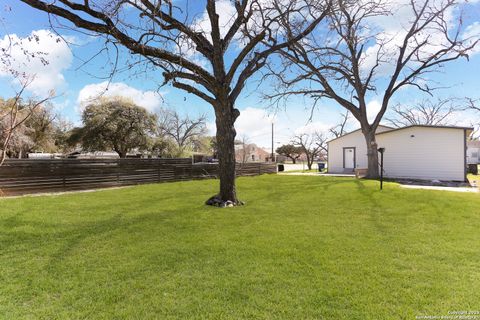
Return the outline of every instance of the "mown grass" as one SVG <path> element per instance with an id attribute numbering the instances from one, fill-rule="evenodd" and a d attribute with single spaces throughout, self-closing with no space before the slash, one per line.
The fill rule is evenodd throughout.
<path id="1" fill-rule="evenodd" d="M 444 315 L 453 310 L 478 310 L 480 306 L 480 197 L 475 194 L 403 189 L 389 182 L 380 192 L 376 182 L 346 178 L 287 176 L 262 176 L 238 179 L 239 194 L 247 206 L 224 209 L 206 207 L 202 202 L 216 191 L 217 181 L 201 181 L 148 185 L 96 192 L 0 200 L 0 318 L 5 319 L 257 319 L 413 319 L 418 315 Z"/>

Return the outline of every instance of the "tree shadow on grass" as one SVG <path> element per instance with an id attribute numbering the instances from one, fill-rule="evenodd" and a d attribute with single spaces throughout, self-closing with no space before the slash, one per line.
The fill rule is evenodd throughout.
<path id="1" fill-rule="evenodd" d="M 64 239 L 61 247 L 57 251 L 50 255 L 50 259 L 46 269 L 51 269 L 60 262 L 64 260 L 80 243 L 88 239 L 88 238 L 97 237 L 110 233 L 112 233 L 126 226 L 127 226 L 127 221 L 122 221 L 122 215 L 117 214 L 108 219 L 88 224 L 83 224 L 80 226 L 76 226 L 70 230 L 56 234 L 60 239 Z M 129 225 L 135 224 L 133 222 L 128 224 Z"/>
<path id="2" fill-rule="evenodd" d="M 170 215 L 177 215 L 180 213 L 175 210 L 166 210 L 166 211 L 146 213 L 132 218 L 124 216 L 120 214 L 115 215 L 108 219 L 96 222 L 73 227 L 70 231 L 62 232 L 60 236 L 65 237 L 64 243 L 55 253 L 51 254 L 49 263 L 45 268 L 50 269 L 54 268 L 60 263 L 70 256 L 72 252 L 84 242 L 90 239 L 106 237 L 116 234 L 124 234 L 126 238 L 133 233 L 140 232 L 142 226 L 149 226 L 157 224 L 160 227 L 168 229 L 175 226 L 168 223 L 162 223 L 160 222 L 168 220 Z M 134 241 L 132 237 L 131 241 Z"/>
<path id="3" fill-rule="evenodd" d="M 25 226 L 32 231 L 20 230 L 13 230 L 10 232 L 2 232 L 0 236 L 1 250 L 3 254 L 14 251 L 23 250 L 28 250 L 27 254 L 34 252 L 38 252 L 43 255 L 47 255 L 49 262 L 43 267 L 48 271 L 55 270 L 56 266 L 64 260 L 78 247 L 85 241 L 92 238 L 97 238 L 106 237 L 111 233 L 123 232 L 127 235 L 129 229 L 133 229 L 140 224 L 150 225 L 161 220 L 166 220 L 172 214 L 178 214 L 178 211 L 169 211 L 153 212 L 134 217 L 126 217 L 121 214 L 117 214 L 107 219 L 93 222 L 72 224 L 47 223 L 35 221 L 22 220 L 17 216 L 13 216 L 3 220 L 0 225 L 4 227 L 20 227 Z"/>
<path id="4" fill-rule="evenodd" d="M 380 190 L 375 191 L 372 187 L 368 188 L 363 181 L 359 180 L 360 179 L 355 179 L 355 183 L 358 190 L 364 199 L 367 199 L 370 207 L 368 211 L 374 226 L 376 230 L 380 232 L 383 236 L 388 234 L 388 229 L 382 222 L 382 216 L 381 216 L 384 206 L 382 203 L 377 200 L 375 196 Z"/>
<path id="5" fill-rule="evenodd" d="M 332 181 L 330 181 L 327 183 L 321 183 L 321 187 L 325 192 L 329 190 L 332 187 L 347 183 L 351 183 L 353 179 L 349 178 L 344 178 L 344 179 Z"/>
<path id="6" fill-rule="evenodd" d="M 370 204 L 373 208 L 377 208 L 381 207 L 380 203 L 376 200 L 374 196 L 374 192 L 373 188 L 368 188 L 366 187 L 364 182 L 358 179 L 355 179 L 354 182 L 359 192 L 363 197 L 365 199 L 367 199 Z"/>
<path id="7" fill-rule="evenodd" d="M 12 229 L 23 225 L 23 222 L 25 222 L 20 219 L 21 214 L 20 213 L 16 213 L 16 214 L 10 216 L 4 219 L 0 219 L 0 228 Z"/>
<path id="8" fill-rule="evenodd" d="M 306 193 L 313 194 L 317 197 L 319 189 L 326 193 L 332 187 L 334 187 L 343 184 L 351 183 L 351 180 L 347 178 L 348 179 L 336 180 L 325 180 L 320 182 L 310 183 L 306 185 L 296 181 L 295 185 L 288 184 L 288 188 L 281 186 L 281 188 L 272 188 L 270 183 L 263 186 L 262 193 L 256 193 L 248 199 L 249 198 L 244 199 L 247 203 L 247 205 L 252 204 L 266 202 L 276 201 L 280 204 L 284 201 L 289 201 L 290 197 L 295 197 L 296 194 L 302 194 Z M 313 179 L 315 178 L 309 177 L 300 177 L 302 178 Z M 323 177 L 319 177 L 319 179 L 326 179 Z M 281 182 L 278 183 L 281 185 Z"/>

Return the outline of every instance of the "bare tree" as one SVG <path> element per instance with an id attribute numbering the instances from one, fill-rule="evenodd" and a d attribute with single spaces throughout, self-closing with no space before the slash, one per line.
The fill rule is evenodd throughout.
<path id="1" fill-rule="evenodd" d="M 31 81 L 24 78 L 23 77 L 20 88 L 12 99 L 6 100 L 3 101 L 0 106 L 0 166 L 3 165 L 6 158 L 8 149 L 16 130 L 24 124 L 32 115 L 35 110 L 53 97 L 53 93 L 46 98 L 40 100 L 28 99 L 26 102 L 22 97 Z"/>
<path id="2" fill-rule="evenodd" d="M 436 101 L 426 100 L 421 101 L 410 107 L 398 104 L 391 109 L 390 115 L 385 117 L 386 121 L 395 127 L 403 127 L 411 125 L 430 125 L 434 126 L 439 125 L 454 125 L 452 117 L 455 113 L 461 110 L 461 108 L 455 105 L 455 100 L 450 99 Z"/>
<path id="3" fill-rule="evenodd" d="M 241 165 L 245 164 L 248 160 L 248 157 L 250 153 L 249 146 L 248 138 L 244 135 L 243 135 L 240 140 L 236 142 L 236 146 L 240 146 L 240 148 L 236 149 L 236 156 L 237 160 L 239 157 Z"/>
<path id="4" fill-rule="evenodd" d="M 294 165 L 296 163 L 297 159 L 301 157 L 303 150 L 301 147 L 296 146 L 292 144 L 286 144 L 281 146 L 276 149 L 276 153 L 277 153 L 291 159 Z"/>
<path id="5" fill-rule="evenodd" d="M 149 0 L 116 0 L 103 2 L 83 0 L 59 0 L 54 2 L 39 0 L 21 0 L 32 7 L 69 21 L 79 28 L 90 31 L 99 36 L 105 36 L 108 43 L 113 43 L 114 47 L 122 46 L 143 61 L 147 61 L 157 69 L 163 70 L 165 83 L 170 83 L 175 87 L 195 95 L 210 104 L 215 111 L 220 172 L 220 191 L 217 197 L 222 201 L 231 201 L 238 205 L 235 184 L 235 162 L 234 141 L 236 133 L 234 124 L 240 113 L 235 104 L 248 79 L 264 66 L 269 56 L 276 51 L 289 46 L 305 37 L 322 21 L 327 12 L 324 1 L 290 0 L 271 0 L 267 1 L 251 0 L 236 0 L 231 2 L 234 8 L 231 15 L 227 12 L 219 12 L 216 0 L 206 0 L 204 5 L 205 13 L 200 17 L 187 2 L 182 6 L 171 1 Z M 281 28 L 280 20 L 285 22 L 289 20 L 302 21 L 294 31 Z M 238 47 L 231 43 L 242 43 Z M 135 19 L 125 19 L 126 15 Z"/>
<path id="6" fill-rule="evenodd" d="M 26 98 L 28 88 L 35 79 L 36 75 L 32 74 L 31 75 L 18 71 L 15 65 L 16 60 L 12 53 L 12 49 L 15 47 L 19 48 L 23 54 L 27 59 L 38 59 L 45 65 L 49 63 L 44 53 L 30 51 L 23 47 L 21 43 L 14 41 L 10 35 L 5 31 L 7 41 L 0 49 L 0 70 L 4 73 L 8 74 L 12 77 L 12 81 L 18 88 L 12 98 L 4 100 L 0 98 L 0 166 L 4 164 L 8 152 L 12 144 L 16 144 L 18 148 L 20 158 L 25 140 L 30 140 L 25 131 L 25 123 L 29 120 L 36 110 L 40 108 L 50 100 L 54 98 L 54 92 L 52 89 L 45 98 L 39 99 L 33 96 Z M 33 36 L 29 41 L 40 41 L 37 37 Z"/>
<path id="7" fill-rule="evenodd" d="M 476 99 L 468 97 L 465 98 L 466 102 L 466 106 L 463 110 L 471 110 L 475 112 L 477 116 L 477 118 L 476 116 L 472 122 L 471 120 L 471 125 L 474 129 L 471 134 L 469 138 L 473 140 L 473 139 L 477 139 L 479 138 L 480 126 L 480 99 Z"/>
<path id="8" fill-rule="evenodd" d="M 341 113 L 341 118 L 342 116 L 340 123 L 333 127 L 329 129 L 329 133 L 335 138 L 337 138 L 343 136 L 346 132 L 346 125 L 348 121 L 350 118 L 350 114 L 347 110 L 347 112 Z"/>
<path id="9" fill-rule="evenodd" d="M 461 2 L 456 0 L 422 1 L 410 0 L 409 4 L 400 4 L 381 0 L 367 1 L 353 1 L 337 0 L 325 22 L 330 29 L 329 33 L 319 26 L 319 30 L 311 33 L 307 38 L 281 50 L 281 55 L 284 59 L 284 64 L 271 66 L 269 70 L 279 79 L 279 93 L 270 96 L 272 100 L 291 95 L 304 95 L 312 98 L 315 104 L 320 98 L 332 99 L 346 109 L 358 120 L 367 145 L 368 155 L 368 176 L 374 178 L 378 176 L 378 154 L 375 133 L 395 94 L 402 88 L 413 87 L 427 93 L 439 88 L 428 75 L 432 72 L 437 71 L 445 64 L 462 57 L 468 58 L 468 54 L 479 42 L 479 35 L 464 37 L 463 18 L 457 16 Z M 380 104 L 380 111 L 369 120 L 368 101 L 375 96 Z M 387 30 L 384 21 L 397 25 L 395 30 Z M 397 11 L 411 17 L 396 19 Z"/>
<path id="10" fill-rule="evenodd" d="M 322 155 L 325 155 L 327 152 L 327 140 L 326 136 L 317 132 L 312 133 L 304 133 L 296 135 L 292 140 L 292 144 L 301 148 L 307 159 L 307 166 L 309 170 L 311 170 L 313 162 Z"/>
<path id="11" fill-rule="evenodd" d="M 465 99 L 467 103 L 467 104 L 466 108 L 472 110 L 476 111 L 480 113 L 480 99 L 475 99 L 466 97 Z"/>
<path id="12" fill-rule="evenodd" d="M 159 112 L 158 119 L 158 128 L 160 136 L 166 136 L 173 139 L 177 145 L 178 149 L 178 155 L 182 155 L 188 146 L 191 146 L 203 136 L 207 133 L 206 122 L 207 119 L 205 115 L 201 115 L 196 118 L 190 118 L 188 115 L 183 117 L 177 112 L 173 110 L 163 109 Z"/>

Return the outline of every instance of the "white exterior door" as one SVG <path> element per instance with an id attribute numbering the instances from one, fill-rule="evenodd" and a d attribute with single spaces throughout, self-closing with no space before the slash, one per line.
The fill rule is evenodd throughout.
<path id="1" fill-rule="evenodd" d="M 355 148 L 344 148 L 344 168 L 349 169 L 354 169 L 355 167 Z"/>

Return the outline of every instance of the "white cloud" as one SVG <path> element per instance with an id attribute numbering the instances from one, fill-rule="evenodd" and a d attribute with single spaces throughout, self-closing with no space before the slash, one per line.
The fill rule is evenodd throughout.
<path id="1" fill-rule="evenodd" d="M 295 134 L 312 134 L 317 132 L 320 133 L 326 133 L 333 125 L 328 124 L 318 121 L 314 122 L 311 122 L 305 125 L 300 127 L 295 130 Z"/>
<path id="2" fill-rule="evenodd" d="M 276 118 L 264 109 L 248 107 L 240 111 L 240 115 L 235 123 L 236 130 L 238 139 L 245 138 L 251 143 L 256 143 L 261 145 L 266 143 L 268 146 L 268 142 L 271 138 L 271 131 L 272 121 Z M 214 135 L 216 131 L 216 127 L 214 121 L 207 124 L 210 134 Z"/>
<path id="3" fill-rule="evenodd" d="M 466 40 L 468 44 L 469 45 L 473 45 L 476 40 L 477 42 L 479 38 L 480 40 L 480 22 L 477 21 L 470 25 L 466 28 L 464 34 L 463 32 L 462 38 Z M 480 44 L 477 43 L 474 49 L 471 51 L 470 56 L 480 53 Z"/>
<path id="4" fill-rule="evenodd" d="M 250 36 L 254 36 L 265 29 L 261 15 L 266 17 L 278 15 L 278 9 L 275 5 L 288 6 L 293 6 L 290 0 L 275 1 L 269 0 L 260 0 L 257 2 L 253 2 L 247 9 L 252 14 L 247 23 L 248 32 Z M 233 1 L 229 0 L 217 0 L 215 3 L 217 13 L 219 17 L 218 21 L 220 32 L 220 37 L 224 38 L 232 26 L 238 14 Z M 210 42 L 212 41 L 211 34 L 212 29 L 209 15 L 206 8 L 199 17 L 193 20 L 191 27 L 195 31 L 203 33 Z M 197 63 L 202 59 L 196 50 L 196 47 L 190 39 L 182 37 L 179 42 L 178 51 L 191 58 L 195 58 Z M 245 39 L 240 30 L 233 36 L 233 42 L 237 47 L 243 47 L 249 39 Z M 301 10 L 303 2 L 300 2 L 294 6 L 297 10 Z M 271 24 L 270 28 L 274 30 L 279 28 L 279 24 Z M 296 18 L 305 18 L 298 16 L 297 14 Z M 291 16 L 295 16 L 292 12 Z M 206 62 L 202 61 L 203 65 Z"/>
<path id="5" fill-rule="evenodd" d="M 56 35 L 47 30 L 37 30 L 32 32 L 29 36 L 22 38 L 15 34 L 5 35 L 0 41 L 0 49 L 5 49 L 10 56 L 9 61 L 9 66 L 4 63 L 0 62 L 0 77 L 12 78 L 8 69 L 12 69 L 30 79 L 34 79 L 27 89 L 37 95 L 45 95 L 52 90 L 62 90 L 65 86 L 65 81 L 63 73 L 71 64 L 72 60 L 72 52 L 66 43 Z"/>
<path id="6" fill-rule="evenodd" d="M 196 44 L 187 36 L 180 34 L 177 47 L 175 48 L 179 54 L 188 58 L 205 69 L 209 68 L 208 60 L 199 53 L 196 48 Z M 220 34 L 222 38 L 226 35 L 229 29 L 232 25 L 237 13 L 233 3 L 227 0 L 221 0 L 216 2 L 216 10 L 219 16 L 219 20 Z M 209 16 L 205 9 L 201 16 L 193 21 L 191 28 L 197 32 L 203 33 L 211 43 L 211 24 Z"/>
<path id="7" fill-rule="evenodd" d="M 271 124 L 273 119 L 274 121 L 274 116 L 268 113 L 265 109 L 261 109 L 257 108 L 248 107 L 241 111 L 240 115 L 235 124 L 237 136 L 245 136 L 253 140 L 260 137 L 271 136 Z"/>
<path id="8" fill-rule="evenodd" d="M 216 126 L 215 122 L 208 122 L 206 123 L 206 127 L 207 129 L 208 135 L 213 136 L 216 134 Z"/>
<path id="9" fill-rule="evenodd" d="M 307 117 L 301 113 L 293 111 L 286 113 L 280 113 L 275 116 L 269 113 L 266 109 L 249 107 L 242 110 L 240 115 L 235 124 L 238 139 L 246 138 L 249 143 L 254 143 L 261 147 L 271 149 L 272 119 L 274 120 L 274 138 L 275 148 L 280 145 L 289 143 L 295 134 L 303 133 L 324 132 L 326 133 L 333 125 L 320 121 L 305 123 Z M 216 129 L 214 122 L 208 122 L 207 126 L 210 135 L 215 135 Z"/>
<path id="10" fill-rule="evenodd" d="M 228 0 L 220 0 L 216 2 L 216 10 L 219 15 L 219 20 L 220 34 L 223 39 L 232 25 L 237 14 L 236 10 L 232 2 Z M 202 15 L 193 25 L 194 29 L 198 31 L 203 32 L 211 39 L 211 23 L 207 12 L 205 10 Z"/>
<path id="11" fill-rule="evenodd" d="M 460 111 L 456 111 L 451 114 L 450 115 L 447 119 L 448 120 L 448 124 L 452 125 L 470 127 L 474 127 L 477 122 L 477 116 L 474 111 L 468 110 L 464 110 Z"/>
<path id="12" fill-rule="evenodd" d="M 153 91 L 143 91 L 132 87 L 122 82 L 112 83 L 105 82 L 87 85 L 81 89 L 78 95 L 77 102 L 80 111 L 84 109 L 88 104 L 102 96 L 108 97 L 117 96 L 121 96 L 130 98 L 138 105 L 152 112 L 159 108 L 162 104 L 162 98 L 160 93 Z"/>
<path id="13" fill-rule="evenodd" d="M 374 99 L 367 103 L 367 117 L 369 122 L 372 123 L 377 115 L 381 108 L 381 104 L 378 100 Z"/>
<path id="14" fill-rule="evenodd" d="M 414 11 L 411 6 L 410 0 L 393 0 L 384 3 L 385 8 L 392 14 L 388 15 L 380 15 L 369 18 L 366 23 L 366 32 L 370 35 L 376 35 L 376 42 L 367 48 L 363 53 L 362 57 L 364 61 L 362 65 L 362 72 L 367 73 L 377 62 L 377 54 L 381 55 L 381 62 L 378 66 L 376 72 L 379 77 L 384 76 L 393 72 L 395 63 L 397 59 L 399 51 L 398 49 L 402 44 L 410 26 L 415 17 Z M 409 42 L 406 57 L 420 42 L 427 41 L 427 45 L 423 46 L 419 54 L 422 59 L 450 45 L 442 30 L 443 25 L 441 19 L 445 21 L 450 33 L 454 32 L 458 26 L 461 12 L 461 7 L 465 2 L 460 1 L 457 7 L 451 7 L 446 10 L 444 14 L 424 29 L 423 32 L 419 33 Z M 463 39 L 471 37 L 476 40 L 480 34 L 480 26 L 476 22 L 464 28 Z M 438 8 L 446 4 L 441 0 L 435 0 L 428 4 L 432 7 Z M 414 2 L 417 8 L 423 4 L 423 1 Z M 411 64 L 414 65 L 416 58 L 414 57 Z M 479 52 L 478 45 L 476 52 Z"/>

